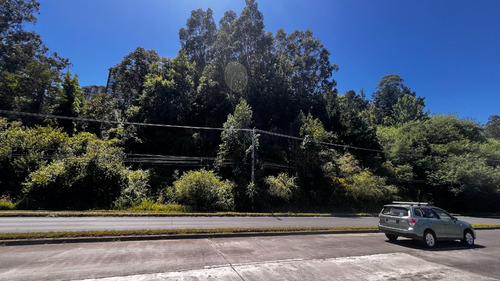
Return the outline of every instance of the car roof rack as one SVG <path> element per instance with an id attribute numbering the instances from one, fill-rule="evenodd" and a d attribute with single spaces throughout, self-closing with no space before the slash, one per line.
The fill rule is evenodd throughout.
<path id="1" fill-rule="evenodd" d="M 396 201 L 391 202 L 394 204 L 405 205 L 413 205 L 411 206 L 416 205 L 421 206 L 421 205 L 425 206 L 429 205 L 429 203 L 423 202 L 410 202 Z"/>

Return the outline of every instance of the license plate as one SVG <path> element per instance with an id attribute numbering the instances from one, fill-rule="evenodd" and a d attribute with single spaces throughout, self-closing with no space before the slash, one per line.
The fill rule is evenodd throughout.
<path id="1" fill-rule="evenodd" d="M 387 222 L 390 223 L 397 223 L 397 220 L 393 219 L 387 219 Z"/>

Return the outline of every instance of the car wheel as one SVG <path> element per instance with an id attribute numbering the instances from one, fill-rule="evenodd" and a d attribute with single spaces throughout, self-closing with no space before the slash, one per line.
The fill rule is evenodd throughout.
<path id="1" fill-rule="evenodd" d="M 425 245 L 429 248 L 431 248 L 435 247 L 436 243 L 436 239 L 435 234 L 431 231 L 426 231 L 424 234 L 424 236 L 423 241 Z"/>
<path id="2" fill-rule="evenodd" d="M 464 236 L 462 240 L 462 243 L 470 247 L 472 247 L 474 244 L 474 237 L 473 233 L 469 230 L 467 230 L 464 232 Z"/>
<path id="3" fill-rule="evenodd" d="M 398 237 L 399 236 L 389 234 L 385 234 L 386 236 L 389 240 L 390 241 L 396 241 Z"/>

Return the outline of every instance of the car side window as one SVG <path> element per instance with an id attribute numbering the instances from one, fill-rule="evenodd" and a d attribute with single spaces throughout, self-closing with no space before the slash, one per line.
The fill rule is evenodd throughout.
<path id="1" fill-rule="evenodd" d="M 428 208 L 424 209 L 423 208 L 424 217 L 427 218 L 439 218 L 439 216 L 430 209 L 426 209 Z"/>
<path id="2" fill-rule="evenodd" d="M 414 215 L 420 217 L 424 217 L 424 213 L 423 213 L 422 209 L 418 208 L 415 208 L 414 211 Z"/>
<path id="3" fill-rule="evenodd" d="M 452 220 L 452 217 L 448 214 L 442 210 L 438 209 L 433 209 L 434 212 L 437 213 L 440 218 L 444 220 Z"/>

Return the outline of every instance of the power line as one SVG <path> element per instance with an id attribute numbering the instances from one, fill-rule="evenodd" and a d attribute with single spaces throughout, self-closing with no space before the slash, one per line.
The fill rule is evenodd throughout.
<path id="1" fill-rule="evenodd" d="M 207 127 L 186 126 L 178 125 L 174 125 L 151 123 L 144 123 L 121 121 L 108 120 L 106 119 L 100 120 L 88 118 L 63 116 L 48 114 L 34 113 L 14 111 L 4 110 L 0 110 L 1 114 L 11 115 L 15 115 L 28 116 L 39 118 L 48 118 L 68 120 L 77 121 L 81 121 L 99 123 L 104 123 L 120 125 L 128 125 L 143 126 L 158 127 L 169 128 L 184 129 L 207 130 L 212 130 L 223 131 L 225 128 Z M 251 131 L 251 129 L 234 129 L 241 131 Z"/>
<path id="2" fill-rule="evenodd" d="M 175 125 L 151 123 L 145 123 L 121 121 L 106 120 L 106 119 L 101 120 L 88 118 L 63 116 L 59 115 L 46 114 L 25 112 L 5 110 L 0 110 L 0 114 L 28 116 L 39 118 L 48 118 L 68 120 L 89 122 L 114 124 L 119 125 L 126 125 L 143 126 L 167 128 L 197 130 L 208 130 L 223 131 L 228 128 L 209 127 L 193 126 Z M 230 128 L 229 130 L 246 132 L 250 132 L 254 131 L 258 133 L 305 142 L 313 143 L 340 148 L 364 151 L 384 154 L 388 153 L 383 150 L 360 147 L 336 143 L 326 142 L 321 141 L 309 140 L 306 138 L 302 138 L 258 129 L 238 128 Z M 469 157 L 469 159 L 482 160 L 493 162 L 500 162 L 499 160 L 483 158 Z M 425 155 L 424 157 L 429 157 L 447 159 L 454 156 Z M 399 155 L 416 156 L 410 153 L 399 153 Z"/>
<path id="3" fill-rule="evenodd" d="M 210 130 L 223 131 L 227 128 L 208 127 L 192 126 L 174 125 L 151 123 L 143 123 L 122 121 L 104 120 L 100 120 L 88 118 L 63 116 L 48 114 L 34 113 L 14 111 L 4 110 L 0 110 L 0 114 L 28 116 L 39 118 L 48 118 L 88 122 L 113 124 L 122 125 L 126 125 L 145 126 L 169 128 L 198 130 Z M 337 147 L 368 151 L 380 153 L 385 153 L 384 151 L 352 146 L 342 144 L 325 142 L 311 140 L 307 140 L 308 142 Z M 255 131 L 259 133 L 291 139 L 302 141 L 306 139 L 298 137 L 277 133 L 263 130 L 255 129 Z M 240 128 L 230 128 L 230 130 L 248 132 L 252 132 L 254 129 Z"/>

